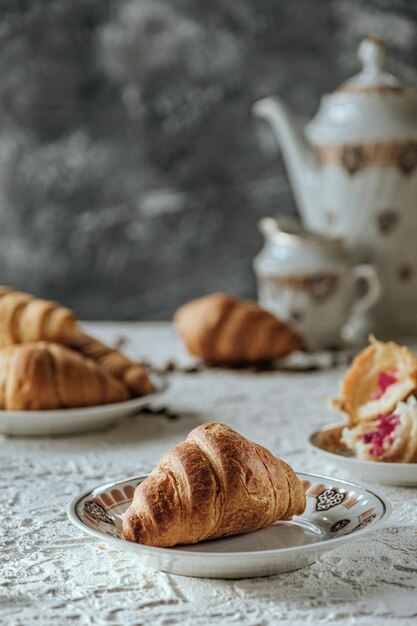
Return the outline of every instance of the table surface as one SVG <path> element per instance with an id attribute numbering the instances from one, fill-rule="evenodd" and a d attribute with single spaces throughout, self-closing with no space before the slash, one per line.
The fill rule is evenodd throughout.
<path id="1" fill-rule="evenodd" d="M 324 624 L 377 625 L 398 626 L 417 622 L 417 490 L 379 486 L 375 487 L 393 504 L 393 514 L 386 527 L 325 555 L 308 568 L 283 575 L 234 581 L 186 578 L 145 569 L 135 555 L 111 549 L 82 533 L 68 522 L 65 511 L 68 500 L 85 489 L 115 479 L 149 472 L 165 450 L 182 440 L 191 429 L 204 421 L 223 421 L 291 463 L 295 469 L 326 474 L 324 462 L 306 447 L 306 435 L 317 426 L 335 421 L 326 404 L 326 398 L 335 394 L 342 368 L 307 373 L 273 372 L 258 374 L 240 371 L 208 370 L 195 374 L 174 373 L 170 377 L 170 388 L 159 402 L 180 416 L 175 421 L 163 416 L 143 415 L 132 417 L 104 432 L 56 438 L 1 438 L 0 469 L 1 480 L 0 499 L 0 624 L 17 625 L 122 624 L 128 626 L 146 624 L 206 626 L 210 624 L 250 626 Z M 89 323 L 86 328 L 110 344 L 124 337 L 126 353 L 162 365 L 168 358 L 184 358 L 170 324 Z"/>

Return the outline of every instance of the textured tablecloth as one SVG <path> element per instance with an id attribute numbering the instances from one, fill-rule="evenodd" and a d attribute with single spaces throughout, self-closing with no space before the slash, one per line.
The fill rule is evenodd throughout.
<path id="1" fill-rule="evenodd" d="M 145 569 L 135 555 L 115 551 L 87 536 L 71 525 L 65 514 L 66 503 L 78 492 L 111 480 L 148 472 L 166 449 L 183 439 L 192 428 L 207 420 L 223 421 L 277 453 L 299 470 L 326 473 L 322 460 L 306 447 L 306 436 L 314 427 L 335 420 L 326 407 L 326 397 L 334 395 L 341 369 L 304 373 L 255 373 L 215 370 L 194 374 L 171 374 L 169 391 L 156 403 L 167 405 L 180 416 L 176 421 L 144 414 L 125 420 L 105 432 L 54 438 L 1 438 L 0 543 L 0 623 L 9 626 L 89 624 L 157 625 L 235 625 L 246 626 L 326 624 L 393 626 L 417 623 L 417 490 L 379 486 L 378 490 L 391 501 L 394 510 L 387 527 L 327 554 L 310 567 L 284 575 L 234 581 L 184 578 Z M 169 324 L 105 324 L 88 324 L 88 328 L 109 343 L 125 336 L 127 353 L 161 364 L 181 350 Z"/>

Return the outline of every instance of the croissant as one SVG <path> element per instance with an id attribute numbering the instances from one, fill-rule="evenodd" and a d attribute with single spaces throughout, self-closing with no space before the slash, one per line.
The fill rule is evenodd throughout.
<path id="1" fill-rule="evenodd" d="M 137 396 L 145 395 L 153 391 L 153 386 L 146 370 L 144 366 L 131 360 L 120 352 L 80 332 L 78 336 L 71 341 L 71 346 L 81 352 L 84 356 L 92 359 L 98 363 L 102 368 L 124 383 L 130 391 L 132 395 Z"/>
<path id="2" fill-rule="evenodd" d="M 75 314 L 70 310 L 54 302 L 35 298 L 28 294 L 6 287 L 0 287 L 0 348 L 14 344 L 42 340 L 55 341 L 66 344 L 77 332 L 77 323 Z"/>
<path id="3" fill-rule="evenodd" d="M 0 348 L 14 344 L 42 340 L 58 342 L 78 350 L 85 356 L 97 361 L 108 373 L 117 378 L 127 386 L 133 396 L 140 396 L 149 393 L 154 389 L 144 366 L 129 359 L 119 352 L 89 337 L 82 332 L 78 325 L 76 316 L 72 311 L 54 302 L 37 298 L 9 287 L 0 287 Z"/>
<path id="4" fill-rule="evenodd" d="M 370 345 L 359 354 L 354 360 L 342 382 L 340 397 L 332 400 L 332 407 L 343 411 L 347 414 L 351 425 L 377 418 L 380 415 L 386 415 L 392 412 L 398 402 L 405 399 L 417 389 L 417 357 L 407 348 L 392 342 L 384 343 L 370 336 Z"/>
<path id="5" fill-rule="evenodd" d="M 103 370 L 94 362 L 59 344 L 48 342 L 37 342 L 11 346 L 0 350 L 0 410 L 46 410 L 92 406 L 122 401 L 128 399 L 128 391 L 122 383 Z"/>
<path id="6" fill-rule="evenodd" d="M 378 416 L 377 420 L 362 423 L 352 428 L 346 427 L 342 432 L 341 440 L 348 449 L 352 450 L 358 459 L 385 462 L 417 463 L 417 402 L 415 396 L 410 396 L 406 402 L 399 402 L 392 414 Z"/>
<path id="7" fill-rule="evenodd" d="M 273 456 L 267 449 L 248 440 L 224 424 L 207 422 L 191 431 L 185 441 L 177 445 L 164 455 L 152 473 L 136 488 L 132 502 L 125 515 L 123 522 L 124 537 L 129 541 L 155 546 L 168 547 L 180 544 L 189 544 L 224 536 L 250 532 L 267 526 L 278 520 L 289 519 L 304 512 L 306 502 L 303 487 L 293 471 L 287 464 Z"/>
<path id="8" fill-rule="evenodd" d="M 252 363 L 274 360 L 302 347 L 302 340 L 291 328 L 253 302 L 238 299 L 230 295 L 217 293 L 194 300 L 180 307 L 175 313 L 174 320 L 179 334 L 190 352 L 204 361 L 215 364 L 225 364 Z"/>

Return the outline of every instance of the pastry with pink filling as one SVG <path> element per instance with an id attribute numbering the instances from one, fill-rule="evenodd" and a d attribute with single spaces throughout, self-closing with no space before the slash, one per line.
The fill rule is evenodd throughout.
<path id="1" fill-rule="evenodd" d="M 417 402 L 415 396 L 410 396 L 406 402 L 399 402 L 392 413 L 378 416 L 375 420 L 362 423 L 352 428 L 346 427 L 342 432 L 341 440 L 349 449 L 353 451 L 357 459 L 384 462 L 417 463 Z"/>
<path id="2" fill-rule="evenodd" d="M 417 391 L 417 358 L 408 348 L 400 346 L 394 342 L 385 343 L 377 340 L 371 336 L 370 345 L 359 354 L 354 360 L 342 382 L 340 397 L 332 401 L 332 407 L 346 412 L 351 426 L 367 421 L 392 414 L 398 403 Z"/>

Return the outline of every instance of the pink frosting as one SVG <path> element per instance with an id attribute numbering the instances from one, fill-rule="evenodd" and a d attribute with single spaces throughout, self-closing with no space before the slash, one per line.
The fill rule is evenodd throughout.
<path id="1" fill-rule="evenodd" d="M 363 434 L 361 437 L 365 444 L 369 444 L 371 447 L 369 451 L 372 456 L 380 456 L 387 448 L 387 447 L 393 443 L 393 434 L 399 423 L 400 419 L 397 414 L 392 414 L 388 415 L 379 415 L 376 425 L 377 430 L 371 431 Z"/>
<path id="2" fill-rule="evenodd" d="M 378 374 L 377 381 L 378 390 L 371 393 L 371 397 L 373 400 L 377 400 L 381 398 L 387 389 L 398 381 L 396 374 L 399 368 L 393 368 L 387 371 L 382 371 Z"/>

